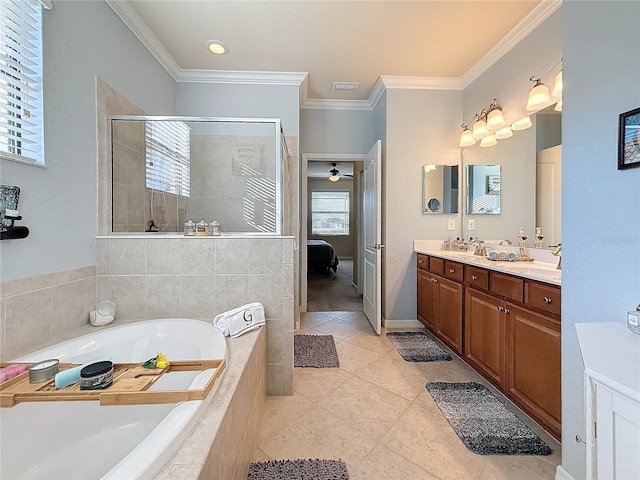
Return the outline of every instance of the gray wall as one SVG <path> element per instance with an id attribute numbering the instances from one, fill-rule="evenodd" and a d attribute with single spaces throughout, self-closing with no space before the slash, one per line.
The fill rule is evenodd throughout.
<path id="1" fill-rule="evenodd" d="M 372 111 L 348 110 L 302 109 L 300 115 L 301 153 L 324 153 L 357 154 L 367 153 L 371 148 L 375 140 L 372 129 Z"/>
<path id="2" fill-rule="evenodd" d="M 584 436 L 583 367 L 574 324 L 581 322 L 608 321 L 625 322 L 625 312 L 635 307 L 640 300 L 640 168 L 617 171 L 617 152 L 618 114 L 640 106 L 640 58 L 637 53 L 640 42 L 640 2 L 571 2 L 563 4 L 564 66 L 565 89 L 563 107 L 563 220 L 562 371 L 563 467 L 577 480 L 585 477 L 585 447 L 573 440 L 576 434 Z M 602 344 L 603 357 L 617 346 Z"/>
<path id="3" fill-rule="evenodd" d="M 65 1 L 55 2 L 53 10 L 45 10 L 43 15 L 44 65 L 44 124 L 46 169 L 5 161 L 1 163 L 1 184 L 18 185 L 21 189 L 19 209 L 24 219 L 19 224 L 29 226 L 31 233 L 27 239 L 4 241 L 0 244 L 1 278 L 5 281 L 95 264 L 95 236 L 97 232 L 97 184 L 96 77 L 100 78 L 150 114 L 173 114 L 175 102 L 174 81 L 125 26 L 104 2 Z"/>

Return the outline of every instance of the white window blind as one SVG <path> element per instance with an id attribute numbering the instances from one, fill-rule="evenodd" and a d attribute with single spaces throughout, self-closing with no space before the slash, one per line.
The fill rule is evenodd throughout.
<path id="1" fill-rule="evenodd" d="M 349 235 L 349 191 L 312 191 L 311 206 L 312 230 L 312 235 L 331 235 L 335 236 L 342 235 Z"/>
<path id="2" fill-rule="evenodd" d="M 186 197 L 190 196 L 190 129 L 184 122 L 176 121 L 147 121 L 146 126 L 146 187 Z"/>
<path id="3" fill-rule="evenodd" d="M 42 42 L 41 3 L 35 0 L 0 0 L 0 156 L 14 160 L 40 164 L 44 164 L 43 145 L 42 86 Z"/>

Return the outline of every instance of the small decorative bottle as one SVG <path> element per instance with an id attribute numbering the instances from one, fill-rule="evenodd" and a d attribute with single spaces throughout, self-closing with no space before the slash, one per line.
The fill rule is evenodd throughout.
<path id="1" fill-rule="evenodd" d="M 629 329 L 635 334 L 640 335 L 640 304 L 635 310 L 628 311 L 627 315 L 627 325 Z"/>
<path id="2" fill-rule="evenodd" d="M 198 236 L 208 236 L 209 232 L 209 224 L 207 223 L 203 220 L 202 220 L 196 224 L 196 228 L 195 235 Z"/>
<path id="3" fill-rule="evenodd" d="M 544 237 L 541 232 L 541 227 L 536 227 L 536 232 L 534 236 L 534 248 L 542 248 L 542 244 Z"/>
<path id="4" fill-rule="evenodd" d="M 195 223 L 191 220 L 188 221 L 184 223 L 184 235 L 187 236 L 194 236 L 196 233 L 196 227 Z"/>
<path id="5" fill-rule="evenodd" d="M 212 236 L 220 236 L 221 234 L 221 225 L 219 221 L 213 220 L 213 221 L 209 223 L 209 235 Z"/>

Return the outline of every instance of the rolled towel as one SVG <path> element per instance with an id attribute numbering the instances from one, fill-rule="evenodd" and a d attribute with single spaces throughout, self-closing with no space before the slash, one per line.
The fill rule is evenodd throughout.
<path id="1" fill-rule="evenodd" d="M 7 366 L 0 369 L 0 383 L 4 382 L 13 378 L 25 372 L 29 369 L 29 364 L 12 364 Z"/>
<path id="2" fill-rule="evenodd" d="M 507 259 L 510 261 L 515 261 L 515 260 L 517 257 L 516 253 L 514 252 L 509 252 L 507 255 Z"/>
<path id="3" fill-rule="evenodd" d="M 499 251 L 498 258 L 500 260 L 507 260 L 507 251 L 501 251 L 500 253 Z"/>
<path id="4" fill-rule="evenodd" d="M 265 323 L 264 308 L 262 304 L 258 302 L 252 302 L 220 314 L 213 318 L 213 325 L 221 331 L 225 336 L 229 336 L 235 338 L 243 334 L 259 327 Z"/>
<path id="5" fill-rule="evenodd" d="M 493 250 L 488 253 L 488 255 L 489 259 L 494 260 L 498 260 L 498 252 Z"/>
<path id="6" fill-rule="evenodd" d="M 80 372 L 84 367 L 92 364 L 97 362 L 106 361 L 111 361 L 111 357 L 103 357 L 98 359 L 97 359 L 78 366 L 61 371 L 55 375 L 54 380 L 55 388 L 58 389 L 71 385 L 80 381 Z"/>

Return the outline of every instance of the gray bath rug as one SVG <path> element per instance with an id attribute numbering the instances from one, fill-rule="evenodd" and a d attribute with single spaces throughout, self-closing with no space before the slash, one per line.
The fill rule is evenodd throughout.
<path id="1" fill-rule="evenodd" d="M 262 462 L 255 462 L 250 465 L 247 480 L 348 480 L 349 477 L 345 463 L 340 460 L 310 460 L 282 460 Z"/>
<path id="2" fill-rule="evenodd" d="M 405 361 L 414 362 L 452 361 L 451 356 L 439 347 L 435 341 L 422 332 L 387 332 L 387 337 L 394 347 Z"/>
<path id="3" fill-rule="evenodd" d="M 428 382 L 426 386 L 437 405 L 465 446 L 475 453 L 483 455 L 551 455 L 551 449 L 546 443 L 501 403 L 485 386 L 474 382 L 462 383 Z"/>
<path id="4" fill-rule="evenodd" d="M 313 367 L 317 368 L 330 367 L 339 367 L 339 362 L 335 342 L 332 335 L 316 335 L 296 334 L 294 337 L 294 367 Z"/>

